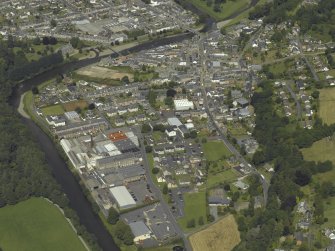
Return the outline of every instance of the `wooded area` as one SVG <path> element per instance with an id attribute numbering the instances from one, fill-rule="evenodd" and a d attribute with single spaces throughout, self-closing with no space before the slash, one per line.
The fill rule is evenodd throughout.
<path id="1" fill-rule="evenodd" d="M 24 47 L 22 40 L 17 42 L 12 37 L 9 41 L 0 40 L 0 139 L 0 208 L 8 204 L 12 205 L 32 197 L 44 197 L 49 199 L 64 209 L 66 217 L 70 218 L 76 228 L 93 250 L 99 250 L 94 237 L 86 231 L 85 227 L 80 225 L 78 216 L 72 209 L 68 207 L 68 199 L 57 182 L 53 178 L 51 172 L 46 163 L 44 155 L 30 134 L 27 128 L 21 121 L 17 112 L 6 102 L 11 93 L 12 87 L 16 84 L 13 80 L 21 80 L 54 65 L 62 62 L 61 55 L 57 53 L 50 56 L 43 57 L 36 62 L 28 62 L 25 58 L 25 53 L 22 49 L 15 53 L 13 49 L 13 43 Z M 14 72 L 17 72 L 14 77 Z"/>

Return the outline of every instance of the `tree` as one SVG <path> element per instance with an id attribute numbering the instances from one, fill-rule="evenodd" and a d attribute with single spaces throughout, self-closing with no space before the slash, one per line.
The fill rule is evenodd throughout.
<path id="1" fill-rule="evenodd" d="M 116 223 L 115 228 L 115 235 L 118 239 L 123 241 L 124 244 L 128 245 L 132 245 L 133 243 L 134 236 L 130 228 L 126 223 L 121 220 L 120 220 Z"/>
<path id="2" fill-rule="evenodd" d="M 200 216 L 198 220 L 198 224 L 200 225 L 204 225 L 204 221 L 203 216 Z"/>
<path id="3" fill-rule="evenodd" d="M 141 132 L 142 133 L 147 133 L 151 132 L 152 129 L 150 125 L 145 123 L 142 125 Z"/>
<path id="4" fill-rule="evenodd" d="M 195 219 L 192 219 L 188 221 L 187 224 L 187 228 L 194 228 L 196 225 Z"/>
<path id="5" fill-rule="evenodd" d="M 51 42 L 49 42 L 49 37 L 45 36 L 42 38 L 42 41 L 43 45 L 47 45 Z"/>
<path id="6" fill-rule="evenodd" d="M 95 104 L 94 103 L 90 103 L 88 106 L 89 111 L 90 110 L 94 110 L 95 108 Z"/>
<path id="7" fill-rule="evenodd" d="M 55 28 L 57 25 L 57 24 L 56 20 L 52 19 L 50 22 L 50 24 L 51 28 Z"/>
<path id="8" fill-rule="evenodd" d="M 159 168 L 155 167 L 152 169 L 152 173 L 154 174 L 158 174 L 159 172 Z"/>
<path id="9" fill-rule="evenodd" d="M 124 76 L 123 78 L 122 76 L 121 82 L 125 84 L 129 84 L 130 80 L 129 82 L 129 77 L 128 76 Z"/>
<path id="10" fill-rule="evenodd" d="M 145 147 L 146 153 L 151 153 L 153 149 L 153 147 L 149 145 L 148 145 L 146 146 Z"/>
<path id="11" fill-rule="evenodd" d="M 190 133 L 190 137 L 194 139 L 197 137 L 197 132 L 194 130 L 193 129 Z"/>
<path id="12" fill-rule="evenodd" d="M 178 93 L 173 89 L 168 89 L 166 93 L 166 96 L 169 97 L 176 97 L 174 96 Z"/>
<path id="13" fill-rule="evenodd" d="M 165 194 L 165 196 L 168 192 L 168 187 L 166 183 L 165 182 L 162 190 L 163 194 Z"/>
<path id="14" fill-rule="evenodd" d="M 83 45 L 83 42 L 77 37 L 72 37 L 70 40 L 70 44 L 71 44 L 73 48 L 80 49 L 82 49 Z"/>
<path id="15" fill-rule="evenodd" d="M 33 44 L 36 45 L 40 45 L 41 43 L 41 41 L 39 37 L 35 37 L 33 41 Z"/>
<path id="16" fill-rule="evenodd" d="M 32 89 L 32 92 L 34 95 L 39 94 L 39 91 L 37 87 L 35 85 Z"/>
<path id="17" fill-rule="evenodd" d="M 174 103 L 173 102 L 173 98 L 171 97 L 166 97 L 164 100 L 165 105 L 170 106 L 168 107 L 172 108 Z"/>
<path id="18" fill-rule="evenodd" d="M 111 224 L 114 225 L 119 221 L 119 214 L 117 210 L 115 208 L 111 207 L 109 210 L 107 221 Z"/>

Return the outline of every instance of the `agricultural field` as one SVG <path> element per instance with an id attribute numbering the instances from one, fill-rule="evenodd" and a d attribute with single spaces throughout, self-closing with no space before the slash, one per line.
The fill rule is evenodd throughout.
<path id="1" fill-rule="evenodd" d="M 82 109 L 82 110 L 88 107 L 88 105 L 86 101 L 84 100 L 76 100 L 78 101 L 74 101 L 66 103 L 63 104 L 63 107 L 66 112 L 71 111 L 73 111 L 77 109 L 78 108 Z"/>
<path id="2" fill-rule="evenodd" d="M 326 124 L 330 124 L 335 123 L 335 88 L 326 88 L 320 90 L 319 102 L 320 106 L 319 111 L 319 115 Z"/>
<path id="3" fill-rule="evenodd" d="M 191 231 L 196 229 L 200 227 L 198 223 L 199 218 L 202 216 L 204 220 L 205 225 L 206 224 L 207 218 L 207 209 L 206 192 L 204 191 L 198 191 L 200 192 L 190 193 L 185 193 L 183 197 L 184 197 L 184 201 L 185 205 L 184 210 L 184 217 L 180 218 L 178 221 L 179 224 L 184 231 Z M 196 224 L 195 228 L 187 228 L 187 222 L 193 219 L 194 219 Z"/>
<path id="4" fill-rule="evenodd" d="M 41 108 L 42 112 L 45 116 L 52 115 L 59 115 L 64 114 L 65 111 L 64 110 L 61 104 L 55 104 L 57 105 L 53 105 Z"/>
<path id="5" fill-rule="evenodd" d="M 221 11 L 219 12 L 215 12 L 213 8 L 214 4 L 212 6 L 208 6 L 206 1 L 204 0 L 188 0 L 186 1 L 190 2 L 199 9 L 205 12 L 215 19 L 217 21 L 219 21 L 227 18 L 235 14 L 240 12 L 241 10 L 245 9 L 249 6 L 250 2 L 250 0 L 238 0 L 234 1 L 228 0 L 225 3 L 221 4 Z"/>
<path id="6" fill-rule="evenodd" d="M 220 159 L 228 157 L 232 155 L 223 142 L 219 141 L 210 141 L 204 144 L 203 145 L 203 149 L 206 159 L 210 161 L 216 161 Z"/>
<path id="7" fill-rule="evenodd" d="M 93 65 L 94 66 L 90 66 L 82 68 L 76 71 L 77 74 L 82 76 L 86 76 L 92 78 L 106 79 L 119 80 L 126 76 L 128 77 L 130 81 L 134 81 L 134 75 L 131 73 L 125 71 L 117 70 L 99 66 Z"/>
<path id="8" fill-rule="evenodd" d="M 82 251 L 86 250 L 85 248 L 72 228 L 58 208 L 46 200 L 41 198 L 32 198 L 17 204 L 5 207 L 0 209 L 0 241 L 2 249 L 8 251 L 14 251 L 18 250 L 23 251 L 27 251 L 31 250 L 38 251 L 53 251 Z"/>
<path id="9" fill-rule="evenodd" d="M 205 229 L 190 236 L 190 240 L 193 250 L 194 251 L 218 251 L 216 250 L 225 251 L 229 251 L 233 249 L 240 241 L 240 236 L 237 225 L 233 216 L 234 215 L 227 215 L 227 216 Z"/>

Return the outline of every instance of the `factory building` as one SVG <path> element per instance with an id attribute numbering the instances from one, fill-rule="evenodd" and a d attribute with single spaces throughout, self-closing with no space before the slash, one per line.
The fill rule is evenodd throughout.
<path id="1" fill-rule="evenodd" d="M 194 106 L 193 102 L 186 99 L 176 99 L 175 101 L 174 99 L 174 104 L 176 111 L 184 111 L 192 109 L 194 109 Z"/>
<path id="2" fill-rule="evenodd" d="M 128 191 L 125 186 L 120 186 L 116 187 L 110 188 L 110 192 L 115 202 L 120 210 L 127 209 L 136 206 L 136 202 Z"/>

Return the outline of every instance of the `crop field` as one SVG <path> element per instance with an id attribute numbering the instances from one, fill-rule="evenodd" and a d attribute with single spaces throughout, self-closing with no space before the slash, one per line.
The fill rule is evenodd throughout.
<path id="1" fill-rule="evenodd" d="M 319 103 L 320 101 L 319 115 L 326 124 L 330 124 L 335 123 L 335 88 L 325 88 L 320 90 Z"/>
<path id="2" fill-rule="evenodd" d="M 74 101 L 66 103 L 63 104 L 64 110 L 68 112 L 69 111 L 73 111 L 77 109 L 78 108 L 83 109 L 87 108 L 88 105 L 86 101 L 84 100 L 77 100 L 79 101 Z"/>
<path id="3" fill-rule="evenodd" d="M 32 250 L 37 251 L 60 251 L 82 251 L 86 250 L 76 234 L 57 207 L 44 199 L 40 198 L 32 198 L 14 205 L 6 206 L 0 209 L 0 242 L 2 250 L 11 251 L 28 251 Z"/>
<path id="4" fill-rule="evenodd" d="M 76 73 L 80 75 L 89 77 L 93 78 L 108 79 L 120 80 L 121 79 L 125 76 L 128 76 L 129 80 L 132 81 L 133 81 L 134 75 L 131 73 L 126 72 L 108 68 L 97 66 L 88 66 L 90 67 L 85 67 L 76 71 Z"/>
<path id="5" fill-rule="evenodd" d="M 190 236 L 190 240 L 193 250 L 194 251 L 218 251 L 216 250 L 225 251 L 229 251 L 233 249 L 240 241 L 240 236 L 237 225 L 233 216 L 234 215 L 228 215 L 222 219 L 205 229 L 194 234 Z"/>
<path id="6" fill-rule="evenodd" d="M 225 158 L 231 156 L 231 154 L 230 152 L 223 142 L 219 141 L 210 141 L 204 144 L 203 143 L 203 148 L 206 159 L 212 161 L 216 161 L 222 158 Z"/>

